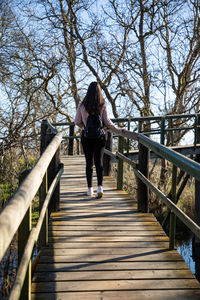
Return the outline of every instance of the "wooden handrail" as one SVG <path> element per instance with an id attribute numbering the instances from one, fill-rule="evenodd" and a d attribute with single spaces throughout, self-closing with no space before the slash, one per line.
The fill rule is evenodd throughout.
<path id="1" fill-rule="evenodd" d="M 43 205 L 36 227 L 32 229 L 31 233 L 27 242 L 21 262 L 19 266 L 15 281 L 10 295 L 8 300 L 15 300 L 19 299 L 21 291 L 25 277 L 29 262 L 31 258 L 32 253 L 34 246 L 38 239 L 45 215 L 49 202 L 54 191 L 60 179 L 63 172 L 63 168 L 60 170 L 55 178 L 52 183 L 50 187 L 44 202 Z"/>
<path id="2" fill-rule="evenodd" d="M 2 259 L 15 234 L 27 211 L 42 182 L 45 173 L 52 159 L 62 140 L 62 133 L 58 133 L 54 138 L 42 155 L 35 166 L 30 173 L 25 179 L 7 205 L 3 210 L 0 215 L 0 260 Z"/>

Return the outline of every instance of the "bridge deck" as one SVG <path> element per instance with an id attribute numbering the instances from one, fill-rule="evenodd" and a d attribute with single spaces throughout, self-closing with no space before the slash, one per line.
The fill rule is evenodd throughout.
<path id="1" fill-rule="evenodd" d="M 104 188 L 104 195 L 103 199 L 96 199 L 85 195 L 86 183 L 84 172 L 84 157 L 68 157 L 63 159 L 65 169 L 61 183 L 61 198 L 60 211 L 52 213 L 49 229 L 49 247 L 42 251 L 32 283 L 32 299 L 44 300 L 63 299 L 73 300 L 82 299 L 86 300 L 115 299 L 135 299 L 139 300 L 148 299 L 161 300 L 170 299 L 200 299 L 200 285 L 194 277 L 181 257 L 176 250 L 168 250 L 168 238 L 152 214 L 145 214 L 136 212 L 136 202 L 129 197 L 125 192 L 116 190 L 114 182 L 109 178 L 105 177 Z"/>

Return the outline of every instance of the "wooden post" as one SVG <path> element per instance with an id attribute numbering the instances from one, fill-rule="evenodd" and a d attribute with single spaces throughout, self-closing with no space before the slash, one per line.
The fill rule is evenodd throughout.
<path id="1" fill-rule="evenodd" d="M 48 189 L 49 188 L 55 177 L 59 169 L 60 159 L 60 147 L 59 147 L 54 156 L 50 164 L 49 165 L 47 172 L 48 176 L 47 174 Z M 57 209 L 59 205 L 59 184 L 58 184 L 51 198 L 49 205 L 49 214 Z M 47 131 L 46 138 L 46 146 L 48 145 L 56 134 L 57 133 L 52 133 L 52 131 Z"/>
<path id="2" fill-rule="evenodd" d="M 197 279 L 200 280 L 200 239 L 195 236 L 194 235 L 192 243 L 193 253 L 193 258 L 195 262 L 195 271 Z M 195 181 L 195 206 L 196 222 L 200 227 L 200 180 L 199 182 L 196 178 Z M 200 143 L 200 127 L 197 127 L 196 130 L 196 142 L 197 144 Z M 195 158 L 195 161 L 199 163 L 200 163 L 200 154 L 197 154 Z M 197 126 L 200 126 L 200 115 L 197 115 Z"/>
<path id="3" fill-rule="evenodd" d="M 59 169 L 60 161 L 60 151 L 61 147 L 60 145 L 54 156 L 47 170 L 47 172 L 44 177 L 40 189 L 39 196 L 40 194 L 39 207 L 40 212 L 44 202 L 47 192 Z M 48 219 L 51 211 L 55 210 L 57 209 L 59 205 L 60 189 L 60 184 L 58 184 L 53 194 L 48 208 L 46 212 L 46 214 L 41 231 L 40 237 L 39 240 L 39 246 L 41 247 L 47 245 L 48 241 Z M 42 122 L 41 129 L 41 154 L 43 153 L 46 148 L 52 140 L 57 133 L 57 130 L 53 127 L 50 124 L 47 120 L 43 120 Z"/>
<path id="4" fill-rule="evenodd" d="M 128 137 L 127 142 L 127 155 L 129 154 L 130 148 L 129 150 L 130 146 L 130 140 Z M 130 119 L 128 119 L 128 123 L 127 130 L 130 131 Z"/>
<path id="5" fill-rule="evenodd" d="M 46 213 L 41 230 L 39 240 L 39 248 L 46 246 L 48 243 L 48 209 L 47 207 Z M 40 190 L 40 199 L 39 208 L 39 212 L 41 212 L 42 206 L 45 200 L 47 193 L 47 172 L 46 172 L 41 185 Z"/>
<path id="6" fill-rule="evenodd" d="M 74 144 L 74 140 L 75 139 L 71 138 L 69 140 L 68 155 L 73 155 Z M 70 125 L 69 130 L 69 135 L 70 137 L 74 136 L 74 131 L 75 125 Z"/>
<path id="7" fill-rule="evenodd" d="M 196 222 L 200 227 L 200 182 L 197 180 L 195 180 L 195 206 L 196 218 Z M 197 144 L 200 143 L 200 127 L 197 127 L 196 134 L 196 138 Z M 200 163 L 200 154 L 197 154 L 195 158 L 195 161 L 199 163 Z M 197 126 L 200 126 L 200 115 L 198 115 L 197 118 Z"/>
<path id="8" fill-rule="evenodd" d="M 174 135 L 172 130 L 170 132 L 170 146 L 173 146 L 174 144 Z M 172 129 L 173 128 L 173 119 L 169 119 L 168 124 L 169 124 L 169 128 Z"/>
<path id="9" fill-rule="evenodd" d="M 31 231 L 32 219 L 32 212 L 31 205 L 30 205 L 19 227 L 18 232 L 18 267 L 20 263 L 24 252 L 25 247 Z M 20 300 L 30 300 L 31 298 L 31 262 L 30 260 L 29 264 L 24 282 L 21 293 Z M 19 183 L 20 185 L 25 178 L 28 174 L 29 174 L 31 170 L 25 170 L 20 174 L 19 179 Z"/>
<path id="10" fill-rule="evenodd" d="M 39 248 L 40 248 L 47 245 L 48 241 L 48 208 L 46 214 L 41 230 L 39 240 L 39 245 L 38 243 Z M 48 190 L 47 179 L 47 172 L 46 172 L 39 190 L 39 215 L 41 210 Z M 46 120 L 42 120 L 41 129 L 41 138 L 40 153 L 41 156 L 43 152 L 44 152 L 47 146 L 46 133 L 47 133 L 48 125 L 48 121 Z"/>
<path id="11" fill-rule="evenodd" d="M 169 249 L 174 249 L 175 245 L 175 241 L 176 227 L 176 216 L 171 210 L 170 215 L 170 222 L 169 239 Z M 174 204 L 175 202 L 176 204 L 176 195 L 177 177 L 177 168 L 174 164 L 173 166 L 172 173 L 172 184 L 171 193 L 172 197 L 171 198 Z"/>
<path id="12" fill-rule="evenodd" d="M 103 162 L 103 166 L 104 174 L 105 176 L 109 176 L 111 171 L 111 163 L 112 159 L 109 155 L 105 154 L 104 155 Z M 105 148 L 110 151 L 112 152 L 112 144 L 113 134 L 109 132 L 108 132 L 106 144 Z"/>
<path id="13" fill-rule="evenodd" d="M 123 160 L 119 158 L 118 157 L 118 161 L 117 176 L 117 189 L 122 190 L 123 188 Z M 124 142 L 124 137 L 120 136 L 119 135 L 118 146 L 118 151 L 123 154 Z"/>
<path id="14" fill-rule="evenodd" d="M 40 151 L 40 155 L 43 153 L 46 148 L 47 144 L 46 146 L 46 133 L 48 126 L 48 121 L 46 120 L 42 120 L 41 129 L 41 136 Z"/>
<path id="15" fill-rule="evenodd" d="M 164 158 L 161 158 L 161 164 L 160 179 L 160 183 L 161 187 L 165 182 L 166 174 L 166 162 Z M 161 119 L 161 131 L 160 138 L 160 142 L 163 146 L 165 143 L 165 119 L 163 116 Z"/>
<path id="16" fill-rule="evenodd" d="M 149 189 L 139 178 L 137 181 L 138 187 L 137 191 L 138 197 L 138 210 L 144 212 L 148 212 L 149 193 Z M 138 146 L 139 150 L 139 161 L 138 168 L 141 173 L 146 177 L 149 178 L 149 149 L 140 143 L 139 144 Z"/>
<path id="17" fill-rule="evenodd" d="M 163 116 L 161 119 L 161 133 L 160 138 L 160 142 L 163 146 L 165 143 L 165 119 Z"/>
<path id="18" fill-rule="evenodd" d="M 51 141 L 57 133 L 57 131 L 47 120 L 43 120 L 42 122 L 41 131 L 41 154 Z M 48 188 L 49 188 L 59 169 L 60 159 L 60 151 L 61 147 L 59 147 L 52 160 L 48 168 L 47 175 Z M 58 208 L 59 204 L 59 197 L 60 185 L 58 184 L 54 192 L 49 205 L 49 212 L 54 211 Z M 74 129 L 74 124 L 73 127 Z"/>

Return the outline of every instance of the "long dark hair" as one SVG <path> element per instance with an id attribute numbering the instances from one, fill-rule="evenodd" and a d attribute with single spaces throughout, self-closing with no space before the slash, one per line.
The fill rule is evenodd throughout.
<path id="1" fill-rule="evenodd" d="M 100 85 L 98 82 L 91 82 L 89 86 L 85 97 L 82 103 L 89 114 L 100 114 L 101 108 L 104 103 Z"/>

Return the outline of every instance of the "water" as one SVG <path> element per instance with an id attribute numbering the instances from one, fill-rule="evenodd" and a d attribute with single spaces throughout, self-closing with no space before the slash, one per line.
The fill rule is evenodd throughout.
<path id="1" fill-rule="evenodd" d="M 10 290 L 14 282 L 16 276 L 16 272 L 18 263 L 17 252 L 16 244 L 15 243 L 14 247 L 9 247 L 9 248 L 6 253 L 0 264 L 0 299 L 3 300 L 7 299 L 10 292 Z M 33 252 L 32 259 L 33 261 L 35 257 L 36 257 L 38 253 L 38 249 L 36 247 Z"/>
<path id="2" fill-rule="evenodd" d="M 177 247 L 178 252 L 180 253 L 188 266 L 193 274 L 195 275 L 195 261 L 193 260 L 192 253 L 192 238 L 191 238 L 187 241 L 186 241 L 182 244 Z"/>
<path id="3" fill-rule="evenodd" d="M 17 263 L 17 258 L 16 245 L 14 244 L 15 245 L 12 244 L 7 251 L 4 256 L 0 264 L 0 299 L 7 299 L 7 297 L 9 294 L 10 289 L 14 281 L 16 275 Z"/>

